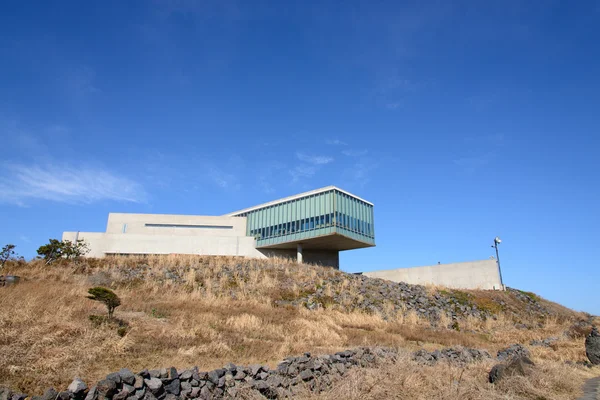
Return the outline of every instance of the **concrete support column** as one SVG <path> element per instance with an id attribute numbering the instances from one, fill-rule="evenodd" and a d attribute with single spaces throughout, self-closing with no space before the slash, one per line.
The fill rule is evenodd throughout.
<path id="1" fill-rule="evenodd" d="M 301 244 L 297 244 L 297 263 L 303 263 L 303 251 L 302 246 Z"/>

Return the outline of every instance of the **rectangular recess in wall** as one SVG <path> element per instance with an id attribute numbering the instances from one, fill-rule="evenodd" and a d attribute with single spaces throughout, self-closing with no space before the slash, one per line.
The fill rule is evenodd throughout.
<path id="1" fill-rule="evenodd" d="M 211 229 L 233 229 L 233 226 L 208 225 L 196 225 L 174 224 L 169 224 L 151 223 L 147 223 L 146 222 L 145 227 L 170 228 L 188 228 Z"/>

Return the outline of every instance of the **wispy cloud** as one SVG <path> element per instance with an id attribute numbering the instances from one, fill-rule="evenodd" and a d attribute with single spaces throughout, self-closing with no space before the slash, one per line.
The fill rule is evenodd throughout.
<path id="1" fill-rule="evenodd" d="M 453 163 L 468 172 L 474 172 L 490 163 L 493 158 L 493 154 L 491 153 L 484 154 L 473 156 L 461 157 L 453 160 Z"/>
<path id="2" fill-rule="evenodd" d="M 378 164 L 371 160 L 365 159 L 354 164 L 348 169 L 345 172 L 347 179 L 354 181 L 357 185 L 363 186 L 370 181 L 372 172 L 377 168 Z"/>
<path id="3" fill-rule="evenodd" d="M 261 176 L 258 181 L 259 185 L 266 194 L 270 194 L 275 192 L 275 189 L 271 182 L 265 177 Z"/>
<path id="4" fill-rule="evenodd" d="M 467 172 L 472 173 L 484 167 L 492 162 L 505 143 L 506 139 L 505 135 L 501 133 L 494 134 L 488 134 L 472 135 L 462 138 L 468 150 L 467 154 L 457 157 L 452 160 L 453 164 L 461 168 Z"/>
<path id="5" fill-rule="evenodd" d="M 490 134 L 482 133 L 484 134 L 471 135 L 465 136 L 463 139 L 464 143 L 475 147 L 483 149 L 493 147 L 499 147 L 505 144 L 506 136 L 502 133 L 494 133 Z"/>
<path id="6" fill-rule="evenodd" d="M 316 173 L 318 169 L 316 166 L 299 165 L 301 166 L 297 166 L 291 170 L 289 172 L 292 177 L 292 181 L 295 182 L 299 181 L 302 178 L 309 178 L 313 177 Z"/>
<path id="7" fill-rule="evenodd" d="M 297 151 L 296 155 L 299 160 L 313 165 L 322 165 L 330 163 L 334 161 L 334 157 L 315 155 L 308 155 L 304 153 L 298 152 Z"/>
<path id="8" fill-rule="evenodd" d="M 381 82 L 379 86 L 379 91 L 382 93 L 386 93 L 395 91 L 406 92 L 414 92 L 417 88 L 417 84 L 413 81 L 397 75 L 393 75 L 388 77 Z"/>
<path id="9" fill-rule="evenodd" d="M 262 166 L 260 170 L 260 174 L 258 177 L 258 186 L 262 189 L 264 193 L 269 194 L 276 192 L 276 184 L 283 181 L 287 181 L 287 176 L 281 176 L 286 173 L 286 165 L 281 162 L 277 161 L 272 161 Z"/>
<path id="10" fill-rule="evenodd" d="M 325 141 L 327 145 L 341 146 L 345 146 L 349 145 L 345 142 L 338 139 L 330 139 Z"/>
<path id="11" fill-rule="evenodd" d="M 360 157 L 366 155 L 368 152 L 368 150 L 364 149 L 362 150 L 346 150 L 342 151 L 342 155 L 343 154 L 350 157 Z"/>
<path id="12" fill-rule="evenodd" d="M 143 187 L 135 181 L 101 168 L 81 165 L 53 164 L 37 165 L 15 164 L 6 164 L 1 168 L 0 183 L 0 202 L 24 206 L 30 200 L 46 200 L 71 204 L 86 203 L 107 200 L 130 202 L 144 202 L 147 196 Z"/>
<path id="13" fill-rule="evenodd" d="M 403 106 L 401 102 L 390 102 L 392 103 L 387 103 L 385 106 L 387 109 L 394 110 L 398 109 Z"/>
<path id="14" fill-rule="evenodd" d="M 75 66 L 70 69 L 65 79 L 68 92 L 77 99 L 92 94 L 100 92 L 100 90 L 95 83 L 96 77 L 95 70 L 88 66 Z"/>
<path id="15" fill-rule="evenodd" d="M 214 167 L 209 167 L 207 176 L 218 186 L 224 189 L 228 189 L 239 190 L 242 186 L 237 176 L 231 173 L 226 172 L 221 169 L 217 167 L 213 166 Z"/>

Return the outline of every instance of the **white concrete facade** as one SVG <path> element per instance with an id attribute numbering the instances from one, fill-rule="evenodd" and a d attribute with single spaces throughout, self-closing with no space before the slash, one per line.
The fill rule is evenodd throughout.
<path id="1" fill-rule="evenodd" d="M 114 254 L 132 255 L 140 254 L 186 254 L 216 256 L 237 256 L 254 258 L 283 257 L 307 263 L 333 267 L 339 270 L 339 251 L 375 246 L 373 204 L 334 186 L 330 186 L 291 196 L 221 216 L 109 213 L 106 232 L 64 232 L 62 239 L 73 241 L 82 239 L 88 243 L 90 250 L 88 257 L 101 257 Z"/>
<path id="2" fill-rule="evenodd" d="M 90 251 L 86 256 L 101 258 L 107 255 L 123 254 L 130 255 L 153 254 L 188 254 L 214 256 L 236 256 L 252 258 L 282 257 L 313 264 L 331 267 L 339 269 L 339 252 L 335 250 L 304 250 L 299 252 L 282 249 L 257 249 L 255 238 L 246 235 L 246 217 L 228 216 L 204 216 L 152 214 L 109 213 L 106 232 L 63 232 L 62 240 L 76 241 L 83 238 L 89 246 Z"/>
<path id="3" fill-rule="evenodd" d="M 209 255 L 240 256 L 258 258 L 267 257 L 255 248 L 255 241 L 253 237 L 246 236 L 246 217 L 173 215 L 161 214 L 133 214 L 109 213 L 106 233 L 84 232 L 63 232 L 63 240 L 72 240 L 83 239 L 89 244 L 90 250 L 89 257 L 103 257 L 110 254 L 186 254 Z"/>
<path id="4" fill-rule="evenodd" d="M 384 279 L 396 282 L 403 282 L 411 284 L 432 285 L 437 285 L 451 288 L 462 289 L 504 290 L 500 278 L 498 266 L 495 259 L 445 264 L 440 264 L 432 266 L 427 266 L 386 270 L 367 272 L 362 273 L 366 276 Z"/>

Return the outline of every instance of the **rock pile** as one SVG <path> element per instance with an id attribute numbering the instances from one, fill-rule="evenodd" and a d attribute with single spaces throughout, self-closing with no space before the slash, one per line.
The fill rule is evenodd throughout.
<path id="1" fill-rule="evenodd" d="M 520 375 L 523 376 L 529 374 L 532 368 L 535 364 L 531 361 L 529 350 L 520 344 L 514 344 L 506 348 L 499 350 L 497 354 L 497 359 L 505 362 L 494 365 L 490 371 L 488 377 L 490 383 L 496 383 L 501 379 L 508 376 Z"/>
<path id="2" fill-rule="evenodd" d="M 200 285 L 194 290 L 207 291 L 235 299 L 240 295 L 238 281 L 245 281 L 250 273 L 254 273 L 259 268 L 263 268 L 267 274 L 278 281 L 278 289 L 272 300 L 275 305 L 284 306 L 305 307 L 309 309 L 328 308 L 335 308 L 341 311 L 359 311 L 381 315 L 384 319 L 393 318 L 399 313 L 415 312 L 418 316 L 430 320 L 432 325 L 436 325 L 440 316 L 444 315 L 454 321 L 469 317 L 481 319 L 492 318 L 501 310 L 510 315 L 520 316 L 525 313 L 539 316 L 551 314 L 538 297 L 533 294 L 509 288 L 500 295 L 487 297 L 482 304 L 469 292 L 457 290 L 432 290 L 420 285 L 414 285 L 402 282 L 398 283 L 356 274 L 351 274 L 326 268 L 314 268 L 310 274 L 303 273 L 300 279 L 289 273 L 289 265 L 275 262 L 266 266 L 249 261 L 233 261 L 228 264 L 220 265 L 217 270 L 206 268 L 201 264 L 163 268 L 159 269 L 150 267 L 144 263 L 126 267 L 120 266 L 98 271 L 88 276 L 90 283 L 95 285 L 126 284 L 132 281 L 150 280 L 171 285 L 187 285 L 186 276 L 193 270 L 197 280 L 204 281 L 205 285 Z M 247 292 L 255 288 L 244 287 Z M 256 293 L 262 295 L 272 295 L 269 293 Z M 230 283 L 224 286 L 223 282 Z"/>
<path id="3" fill-rule="evenodd" d="M 537 300 L 537 296 L 531 293 L 509 288 L 506 290 L 519 300 L 525 304 L 526 309 L 529 313 L 538 314 L 549 315 L 552 313 Z"/>
<path id="4" fill-rule="evenodd" d="M 512 358 L 506 363 L 501 363 L 497 364 L 490 370 L 489 374 L 488 379 L 490 383 L 496 383 L 500 380 L 506 377 L 518 375 L 523 376 L 528 375 L 535 364 L 526 356 L 519 356 L 519 355 Z"/>
<path id="5" fill-rule="evenodd" d="M 429 352 L 425 350 L 420 350 L 413 354 L 413 360 L 420 364 L 429 365 L 433 365 L 438 362 L 444 361 L 460 365 L 462 365 L 476 361 L 492 358 L 487 351 L 469 348 L 459 347 L 451 348 Z"/>
<path id="6" fill-rule="evenodd" d="M 343 287 L 343 280 L 350 280 L 358 288 L 357 295 L 345 290 L 327 296 L 323 285 L 317 285 L 313 282 L 305 282 L 301 284 L 301 292 L 307 293 L 295 299 L 275 301 L 279 305 L 305 306 L 310 309 L 314 309 L 331 306 L 342 307 L 344 311 L 351 311 L 358 310 L 381 315 L 386 319 L 400 312 L 413 311 L 419 316 L 436 322 L 443 313 L 453 320 L 466 317 L 485 318 L 490 317 L 491 313 L 478 307 L 465 299 L 454 296 L 452 292 L 429 294 L 425 286 L 408 284 L 403 282 L 398 283 L 385 280 L 358 275 L 343 274 L 334 276 L 327 279 L 326 284 L 332 287 Z M 344 307 L 345 304 L 351 304 L 351 307 Z M 316 286 L 316 290 L 311 292 Z"/>
<path id="7" fill-rule="evenodd" d="M 19 283 L 20 279 L 20 277 L 12 275 L 0 275 L 0 287 L 4 286 L 13 285 Z"/>
<path id="8" fill-rule="evenodd" d="M 600 334 L 594 325 L 590 334 L 586 337 L 585 346 L 586 350 L 586 354 L 591 363 L 595 365 L 600 365 Z"/>
<path id="9" fill-rule="evenodd" d="M 530 351 L 521 344 L 513 344 L 507 348 L 499 350 L 497 354 L 497 359 L 502 361 L 509 360 L 513 358 L 524 356 L 525 357 L 530 357 Z"/>
<path id="10" fill-rule="evenodd" d="M 112 373 L 89 389 L 85 383 L 76 377 L 66 391 L 58 392 L 52 388 L 47 390 L 42 396 L 33 396 L 31 400 L 169 400 L 187 399 L 241 398 L 246 395 L 259 394 L 269 399 L 282 398 L 290 398 L 304 390 L 319 392 L 328 389 L 333 382 L 346 374 L 348 370 L 357 367 L 373 367 L 385 362 L 395 362 L 398 352 L 392 348 L 361 348 L 315 357 L 306 352 L 303 356 L 286 358 L 273 370 L 263 365 L 238 366 L 229 364 L 222 368 L 206 372 L 199 371 L 197 367 L 180 372 L 173 368 L 157 370 L 144 370 L 136 374 L 127 369 Z M 0 400 L 23 400 L 28 396 L 20 393 L 14 393 L 5 388 L 0 388 Z"/>
<path id="11" fill-rule="evenodd" d="M 530 343 L 531 346 L 536 346 L 549 347 L 555 342 L 559 340 L 559 338 L 557 337 L 551 337 L 541 340 L 532 340 Z"/>

